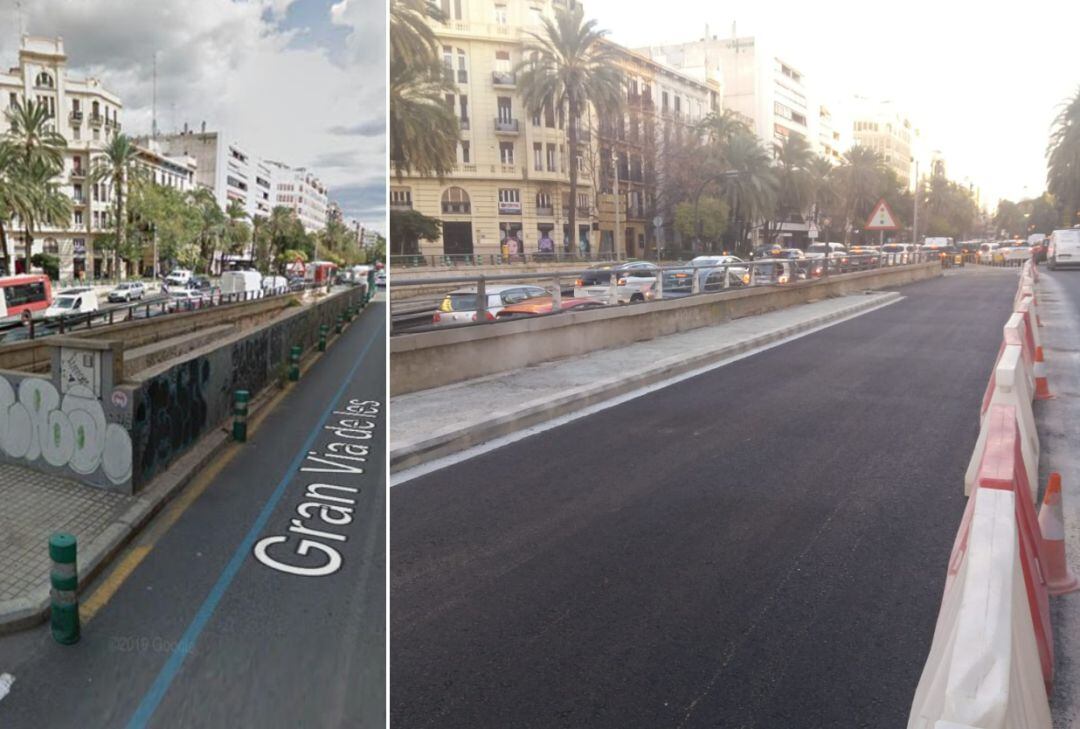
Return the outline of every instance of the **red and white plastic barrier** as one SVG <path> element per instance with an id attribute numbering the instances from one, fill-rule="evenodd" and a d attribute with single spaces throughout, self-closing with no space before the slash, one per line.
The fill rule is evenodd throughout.
<path id="1" fill-rule="evenodd" d="M 965 493 L 970 495 L 954 544 L 946 576 L 946 586 L 930 652 L 914 697 L 908 729 L 1050 729 L 1051 719 L 1048 702 L 1054 675 L 1053 639 L 1048 596 L 1080 589 L 1080 582 L 1065 563 L 1064 535 L 1059 482 L 1053 473 L 1042 508 L 1036 518 L 1037 477 L 1040 449 L 1031 401 L 1050 397 L 1046 382 L 1036 293 L 1037 267 L 1029 260 L 1022 269 L 1013 313 L 1003 331 L 1003 340 L 980 409 L 980 433 L 965 476 Z"/>

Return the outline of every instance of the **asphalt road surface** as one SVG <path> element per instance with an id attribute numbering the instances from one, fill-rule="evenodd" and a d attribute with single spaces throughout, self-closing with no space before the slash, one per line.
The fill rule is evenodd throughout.
<path id="1" fill-rule="evenodd" d="M 982 270 L 905 286 L 903 301 L 400 485 L 391 490 L 391 725 L 394 729 L 576 727 L 624 729 L 670 727 L 903 727 L 930 644 L 953 539 L 964 506 L 963 475 L 977 434 L 979 405 L 1016 289 L 1016 271 Z"/>
<path id="2" fill-rule="evenodd" d="M 160 539 L 116 593 L 84 628 L 81 643 L 67 648 L 54 643 L 46 627 L 0 639 L 0 669 L 17 677 L 11 694 L 0 703 L 0 727 L 7 729 L 139 727 L 385 727 L 385 304 L 370 305 L 276 407 L 249 440 Z M 333 456 L 344 452 L 328 445 L 340 442 L 351 444 L 352 460 Z M 370 447 L 362 463 L 357 443 Z M 259 544 L 265 547 L 265 563 L 256 557 Z"/>

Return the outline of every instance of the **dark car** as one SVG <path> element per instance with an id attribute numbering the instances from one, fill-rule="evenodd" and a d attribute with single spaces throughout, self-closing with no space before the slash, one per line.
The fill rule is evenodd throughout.
<path id="1" fill-rule="evenodd" d="M 206 291 L 212 288 L 212 284 L 208 278 L 204 276 L 192 276 L 185 285 L 185 288 L 198 291 Z"/>

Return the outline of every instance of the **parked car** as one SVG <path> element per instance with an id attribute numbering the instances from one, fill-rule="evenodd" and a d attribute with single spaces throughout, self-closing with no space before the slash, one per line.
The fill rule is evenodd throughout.
<path id="1" fill-rule="evenodd" d="M 480 299 L 477 288 L 473 286 L 452 291 L 445 296 L 433 316 L 432 323 L 438 325 L 471 323 L 479 320 Z M 503 307 L 521 302 L 527 299 L 548 295 L 545 288 L 533 285 L 510 284 L 508 285 L 490 285 L 486 287 L 486 319 L 493 322 Z"/>
<path id="2" fill-rule="evenodd" d="M 690 265 L 697 267 L 705 267 L 714 268 L 724 266 L 728 266 L 730 270 L 742 275 L 747 271 L 746 261 L 736 256 L 723 254 L 724 255 L 709 255 L 696 257 L 690 261 Z"/>
<path id="3" fill-rule="evenodd" d="M 191 276 L 185 284 L 185 287 L 192 290 L 201 291 L 208 291 L 214 287 L 211 282 L 206 276 Z"/>
<path id="4" fill-rule="evenodd" d="M 1003 244 L 1000 251 L 1006 265 L 1021 265 L 1027 260 L 1032 257 L 1032 249 L 1026 240 L 1017 239 L 1008 241 L 1007 245 Z"/>
<path id="5" fill-rule="evenodd" d="M 847 255 L 847 249 L 843 244 L 831 242 L 825 243 L 814 243 L 808 247 L 805 254 L 806 258 L 823 258 L 827 255 L 834 257 L 838 254 L 843 255 Z"/>
<path id="6" fill-rule="evenodd" d="M 905 243 L 894 243 L 882 246 L 881 251 L 884 262 L 889 265 L 902 264 L 910 263 L 916 261 L 917 251 L 916 245 Z"/>
<path id="7" fill-rule="evenodd" d="M 111 303 L 128 303 L 134 300 L 141 300 L 145 294 L 145 285 L 141 282 L 122 282 L 107 294 L 107 301 Z"/>
<path id="8" fill-rule="evenodd" d="M 609 299 L 611 286 L 610 281 L 613 272 L 616 276 L 616 298 L 618 303 L 635 303 L 645 300 L 647 292 L 655 282 L 658 269 L 655 264 L 645 261 L 634 261 L 626 263 L 600 266 L 587 271 L 575 281 L 574 298 L 590 298 L 605 301 Z"/>
<path id="9" fill-rule="evenodd" d="M 1080 266 L 1080 228 L 1054 230 L 1049 238 L 1048 251 L 1049 266 L 1051 270 L 1056 270 L 1061 267 L 1068 266 Z"/>
<path id="10" fill-rule="evenodd" d="M 531 317 L 553 313 L 553 297 L 549 294 L 526 299 L 514 304 L 507 305 L 500 309 L 496 315 L 496 320 Z M 604 303 L 595 299 L 585 298 L 563 297 L 560 301 L 560 311 L 565 311 L 602 308 Z"/>
<path id="11" fill-rule="evenodd" d="M 56 295 L 52 303 L 45 311 L 44 317 L 66 316 L 97 311 L 99 307 L 97 296 L 93 288 L 87 287 L 80 287 L 65 290 Z"/>

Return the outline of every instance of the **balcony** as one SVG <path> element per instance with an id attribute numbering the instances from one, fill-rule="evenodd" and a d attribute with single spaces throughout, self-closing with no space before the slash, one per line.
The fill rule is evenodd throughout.
<path id="1" fill-rule="evenodd" d="M 73 169 L 69 174 L 70 179 L 75 180 L 85 179 L 86 175 L 86 170 L 79 168 L 77 169 Z"/>
<path id="2" fill-rule="evenodd" d="M 457 69 L 457 83 L 464 84 L 468 82 L 468 71 L 464 69 Z"/>
<path id="3" fill-rule="evenodd" d="M 70 121 L 74 124 L 78 124 L 82 122 L 83 118 L 83 112 L 77 110 L 70 112 L 69 117 Z"/>
<path id="4" fill-rule="evenodd" d="M 519 134 L 519 121 L 515 119 L 496 118 L 494 122 L 496 133 L 505 134 Z"/>
<path id="5" fill-rule="evenodd" d="M 390 210 L 395 211 L 405 211 L 412 210 L 412 205 L 411 201 L 392 201 L 390 204 Z"/>
<path id="6" fill-rule="evenodd" d="M 102 115 L 98 114 L 91 114 L 89 121 L 92 126 L 99 127 L 104 123 L 105 119 Z"/>
<path id="7" fill-rule="evenodd" d="M 471 206 L 469 202 L 448 202 L 444 201 L 442 204 L 442 213 L 445 214 L 466 215 L 471 213 Z"/>
<path id="8" fill-rule="evenodd" d="M 510 71 L 493 71 L 492 73 L 493 85 L 498 88 L 512 88 L 516 87 L 516 75 Z"/>
<path id="9" fill-rule="evenodd" d="M 470 120 L 467 118 L 459 118 L 459 126 L 460 130 L 464 131 L 468 131 L 470 128 Z"/>
<path id="10" fill-rule="evenodd" d="M 554 217 L 554 208 L 550 206 L 544 207 L 539 207 L 538 205 L 536 214 L 540 217 Z"/>

